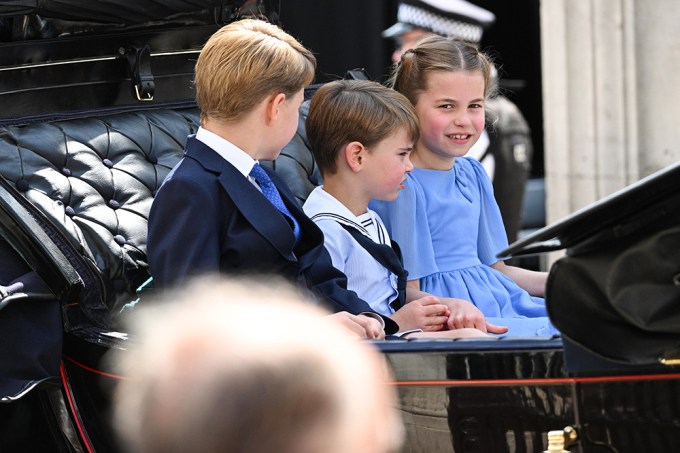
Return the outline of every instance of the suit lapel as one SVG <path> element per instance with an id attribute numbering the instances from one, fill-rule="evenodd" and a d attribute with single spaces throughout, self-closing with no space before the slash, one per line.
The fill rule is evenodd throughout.
<path id="1" fill-rule="evenodd" d="M 198 140 L 190 138 L 187 144 L 186 156 L 192 158 L 198 162 L 207 170 L 216 174 L 218 181 L 237 208 L 247 220 L 282 256 L 292 261 L 296 260 L 292 252 L 295 242 L 295 238 L 291 227 L 283 216 L 262 194 L 259 190 L 232 165 L 207 146 Z"/>
<path id="2" fill-rule="evenodd" d="M 306 215 L 295 197 L 280 176 L 266 167 L 263 167 L 270 177 L 276 186 L 284 202 L 291 213 L 299 222 L 302 234 L 302 238 L 296 246 L 295 250 L 302 272 L 317 260 L 319 256 L 324 249 L 323 243 L 324 239 L 323 233 L 313 221 Z"/>

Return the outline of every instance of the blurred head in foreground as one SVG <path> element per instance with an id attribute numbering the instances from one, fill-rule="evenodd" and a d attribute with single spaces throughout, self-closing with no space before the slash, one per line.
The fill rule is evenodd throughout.
<path id="1" fill-rule="evenodd" d="M 120 381 L 113 396 L 115 425 L 125 451 L 134 452 L 194 452 L 361 453 L 385 453 L 398 450 L 403 435 L 393 387 L 388 383 L 390 377 L 383 358 L 371 345 L 359 340 L 320 309 L 303 300 L 299 292 L 284 284 L 228 281 L 211 278 L 196 281 L 170 300 L 143 307 L 133 314 L 129 328 L 134 338 L 129 349 L 115 352 L 110 361 L 116 372 L 128 378 Z"/>

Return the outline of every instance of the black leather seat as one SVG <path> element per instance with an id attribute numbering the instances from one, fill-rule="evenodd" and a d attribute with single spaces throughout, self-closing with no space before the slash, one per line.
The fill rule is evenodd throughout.
<path id="1" fill-rule="evenodd" d="M 66 319 L 66 323 L 91 323 L 101 326 L 109 326 L 111 314 L 128 302 L 136 287 L 148 277 L 146 258 L 147 217 L 154 194 L 171 168 L 180 160 L 187 135 L 195 132 L 198 126 L 198 111 L 194 109 L 179 110 L 154 110 L 8 127 L 0 129 L 0 174 L 5 178 L 14 194 L 23 196 L 33 214 L 46 220 L 46 227 L 54 227 L 51 236 L 62 236 L 80 264 L 93 270 L 98 288 L 86 283 L 79 297 L 78 310 L 86 319 Z M 33 231 L 24 231 L 27 240 L 35 239 Z"/>
<path id="2" fill-rule="evenodd" d="M 148 278 L 146 251 L 147 218 L 154 194 L 172 167 L 181 159 L 186 137 L 197 131 L 200 113 L 194 108 L 174 110 L 158 109 L 0 128 L 0 174 L 7 181 L 8 191 L 17 199 L 28 200 L 27 208 L 34 215 L 45 220 L 43 224 L 51 236 L 66 238 L 57 248 L 67 247 L 71 256 L 70 265 L 74 266 L 83 281 L 77 304 L 65 300 L 68 327 L 76 328 L 90 324 L 106 328 L 111 326 L 113 316 L 134 297 L 136 288 Z M 301 203 L 321 180 L 318 168 L 306 143 L 304 129 L 306 106 L 301 111 L 298 133 L 276 161 L 265 163 L 281 174 Z M 22 232 L 28 243 L 38 240 L 30 226 Z M 20 243 L 14 245 L 22 256 L 27 255 Z M 57 282 L 47 282 L 50 287 L 58 286 Z M 34 270 L 39 263 L 29 263 Z M 8 285 L 8 281 L 0 281 L 0 285 Z"/>
<path id="3" fill-rule="evenodd" d="M 0 393 L 11 398 L 58 374 L 63 331 L 76 332 L 87 337 L 89 332 L 104 332 L 117 329 L 117 318 L 122 308 L 137 297 L 135 289 L 149 278 L 146 251 L 147 219 L 154 195 L 171 168 L 181 159 L 187 136 L 196 132 L 199 124 L 199 111 L 195 108 L 154 109 L 65 120 L 38 122 L 21 126 L 0 127 L 0 284 L 0 331 L 4 331 L 0 362 L 17 364 L 0 376 Z M 304 123 L 306 111 L 303 107 L 297 134 L 276 161 L 264 163 L 273 167 L 286 181 L 301 204 L 322 178 L 305 140 Z"/>

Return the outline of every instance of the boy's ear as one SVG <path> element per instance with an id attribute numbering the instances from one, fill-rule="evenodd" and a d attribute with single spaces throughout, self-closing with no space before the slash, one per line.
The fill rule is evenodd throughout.
<path id="1" fill-rule="evenodd" d="M 351 170 L 355 172 L 359 172 L 363 166 L 364 160 L 365 147 L 359 142 L 353 141 L 344 146 L 344 156 L 347 163 Z"/>
<path id="2" fill-rule="evenodd" d="M 275 93 L 268 96 L 265 100 L 265 120 L 267 125 L 271 125 L 278 115 L 279 109 L 281 105 L 286 99 L 286 95 L 283 93 Z"/>

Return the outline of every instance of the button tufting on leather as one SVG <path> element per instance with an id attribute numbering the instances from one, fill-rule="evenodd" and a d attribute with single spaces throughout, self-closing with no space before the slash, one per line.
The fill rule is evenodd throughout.
<path id="1" fill-rule="evenodd" d="M 29 184 L 27 180 L 22 178 L 16 181 L 16 187 L 18 191 L 24 192 L 28 191 L 29 187 Z"/>
<path id="2" fill-rule="evenodd" d="M 169 171 L 182 158 L 185 138 L 197 130 L 199 122 L 199 111 L 192 108 L 178 111 L 152 109 L 133 113 L 116 113 L 102 117 L 90 117 L 37 123 L 26 127 L 0 126 L 0 174 L 9 180 L 21 194 L 27 195 L 37 188 L 41 193 L 35 206 L 38 210 L 51 209 L 51 214 L 62 213 L 51 220 L 62 223 L 59 227 L 73 244 L 77 244 L 87 260 L 93 259 L 101 271 L 100 275 L 106 290 L 100 298 L 95 295 L 81 306 L 95 319 L 102 316 L 101 302 L 113 311 L 123 292 L 128 299 L 136 286 L 131 283 L 149 278 L 146 267 L 142 265 L 146 259 L 146 247 L 144 239 L 137 245 L 135 238 L 145 238 L 150 203 L 149 194 L 156 191 Z M 19 168 L 15 159 L 4 158 L 18 149 L 22 154 L 23 167 Z M 119 208 L 130 209 L 130 213 L 119 219 Z M 69 152 L 70 148 L 81 150 L 83 146 L 95 152 Z M 60 145 L 65 139 L 67 144 L 67 161 Z M 126 203 L 127 199 L 142 200 L 142 203 Z M 110 140 L 98 140 L 107 134 L 113 134 Z M 111 175 L 115 167 L 122 170 L 121 174 Z M 52 199 L 42 202 L 43 194 Z M 140 122 L 150 127 L 138 127 Z M 90 227 L 94 221 L 99 227 Z M 125 230 L 118 230 L 120 224 Z"/>

